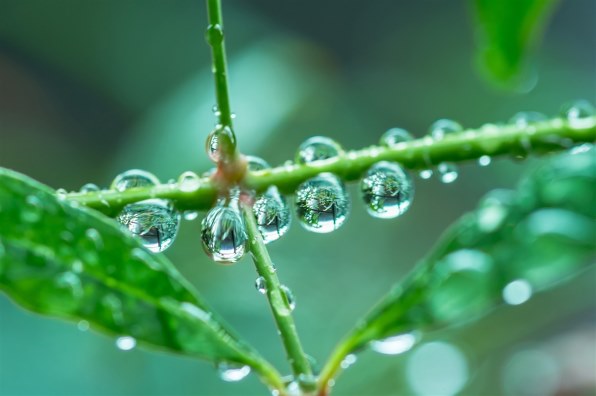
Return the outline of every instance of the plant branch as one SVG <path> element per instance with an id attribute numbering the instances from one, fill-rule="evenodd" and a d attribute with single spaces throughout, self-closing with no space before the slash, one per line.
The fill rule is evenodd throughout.
<path id="1" fill-rule="evenodd" d="M 293 373 L 296 379 L 300 379 L 303 376 L 312 376 L 312 370 L 300 342 L 292 315 L 290 305 L 282 288 L 275 269 L 258 228 L 252 209 L 247 205 L 243 204 L 242 207 L 244 218 L 249 239 L 250 250 L 258 275 L 264 279 L 266 290 L 266 295 L 289 361 Z"/>
<path id="2" fill-rule="evenodd" d="M 228 90 L 227 69 L 227 65 L 225 48 L 223 20 L 221 4 L 221 0 L 207 0 L 207 6 L 209 26 L 207 27 L 206 38 L 208 43 L 211 47 L 212 55 L 212 67 L 215 83 L 217 106 L 217 111 L 219 114 L 219 121 L 221 125 L 229 127 L 233 134 L 232 121 L 232 115 Z"/>
<path id="3" fill-rule="evenodd" d="M 428 136 L 391 147 L 372 146 L 364 149 L 349 151 L 339 157 L 303 165 L 288 165 L 256 172 L 249 172 L 244 179 L 245 186 L 256 191 L 263 191 L 274 184 L 284 193 L 291 194 L 300 183 L 322 172 L 333 172 L 347 182 L 360 179 L 369 167 L 376 162 L 383 160 L 398 162 L 408 169 L 425 169 L 446 161 L 454 163 L 477 159 L 483 156 L 523 156 L 563 150 L 579 143 L 593 143 L 596 139 L 596 117 L 592 117 L 591 126 L 582 129 L 570 127 L 564 119 L 556 118 L 522 127 L 514 125 L 497 126 L 493 125 L 464 131 L 437 141 Z M 70 193 L 68 198 L 108 214 L 115 214 L 126 204 L 150 198 L 170 199 L 179 210 L 205 210 L 211 207 L 216 198 L 218 189 L 213 181 L 208 178 L 202 178 L 198 187 L 192 191 L 184 191 L 176 184 L 167 184 L 146 188 L 131 189 L 123 192 L 109 191 L 86 193 Z"/>

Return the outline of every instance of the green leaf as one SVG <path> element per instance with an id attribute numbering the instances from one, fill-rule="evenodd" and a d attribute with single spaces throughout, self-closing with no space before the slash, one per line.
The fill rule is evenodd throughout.
<path id="1" fill-rule="evenodd" d="M 217 362 L 233 362 L 257 366 L 263 363 L 257 354 L 228 331 L 205 305 L 194 290 L 182 277 L 164 255 L 151 253 L 144 249 L 137 239 L 122 231 L 116 222 L 93 211 L 57 197 L 52 190 L 27 177 L 12 171 L 0 168 L 0 289 L 22 306 L 39 313 L 72 320 L 86 320 L 94 329 L 116 336 L 132 336 L 142 344 Z"/>
<path id="2" fill-rule="evenodd" d="M 523 78 L 528 78 L 526 71 L 528 54 L 533 48 L 542 34 L 547 20 L 557 0 L 473 0 L 473 7 L 475 12 L 477 27 L 480 33 L 481 47 L 479 53 L 479 60 L 481 68 L 492 79 L 502 85 L 513 88 L 524 83 Z"/>
<path id="3" fill-rule="evenodd" d="M 420 263 L 411 275 L 393 289 L 361 323 L 340 348 L 346 353 L 362 348 L 372 341 L 412 332 L 437 330 L 478 318 L 507 301 L 511 304 L 521 303 L 532 295 L 578 273 L 591 264 L 596 246 L 596 191 L 596 156 L 593 149 L 585 153 L 560 155 L 543 164 L 521 183 L 517 191 L 495 190 L 483 199 L 476 210 L 465 215 L 448 230 L 434 250 Z"/>

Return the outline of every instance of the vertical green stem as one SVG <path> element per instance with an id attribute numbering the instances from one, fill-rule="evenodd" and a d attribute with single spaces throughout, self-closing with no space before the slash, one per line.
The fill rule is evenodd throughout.
<path id="1" fill-rule="evenodd" d="M 211 47 L 212 53 L 212 64 L 215 83 L 216 97 L 220 123 L 224 127 L 229 127 L 233 132 L 232 123 L 232 115 L 228 90 L 227 70 L 227 66 L 224 37 L 223 18 L 220 0 L 207 0 L 207 8 L 209 25 L 207 29 L 206 36 L 207 41 Z"/>
<path id="2" fill-rule="evenodd" d="M 256 220 L 249 206 L 243 204 L 242 208 L 249 238 L 250 249 L 258 275 L 263 278 L 266 286 L 266 295 L 282 340 L 294 376 L 299 380 L 304 377 L 308 378 L 312 376 L 312 370 L 300 342 L 288 302 L 285 294 L 281 287 L 281 284 L 277 276 L 276 271 L 257 226 Z M 301 382 L 302 388 L 308 388 L 308 384 Z M 314 389 L 303 389 L 309 391 Z"/>

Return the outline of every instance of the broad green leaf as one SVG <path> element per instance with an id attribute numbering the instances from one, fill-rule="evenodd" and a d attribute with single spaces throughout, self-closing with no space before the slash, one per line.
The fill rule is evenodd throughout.
<path id="1" fill-rule="evenodd" d="M 596 247 L 596 153 L 592 148 L 589 152 L 573 155 L 568 154 L 554 157 L 537 169 L 524 180 L 516 191 L 496 190 L 486 196 L 475 211 L 465 215 L 449 229 L 437 246 L 417 267 L 411 275 L 393 289 L 361 323 L 346 340 L 342 348 L 347 353 L 363 347 L 372 341 L 414 332 L 437 330 L 478 318 L 504 303 L 521 304 L 532 295 L 578 273 L 592 263 Z"/>
<path id="2" fill-rule="evenodd" d="M 494 80 L 499 83 L 513 88 L 521 83 L 528 56 L 537 42 L 541 35 L 549 15 L 556 4 L 556 0 L 472 0 L 481 41 L 479 55 L 480 67 Z"/>
<path id="3" fill-rule="evenodd" d="M 262 363 L 260 357 L 249 347 L 240 341 L 225 328 L 168 260 L 162 254 L 152 254 L 143 248 L 139 241 L 121 230 L 117 223 L 91 210 L 76 206 L 74 202 L 58 199 L 52 190 L 27 177 L 12 171 L 0 168 L 0 289 L 22 306 L 39 313 L 71 320 L 86 320 L 94 329 L 116 336 L 129 336 L 146 345 L 218 362 L 234 362 L 252 365 Z"/>

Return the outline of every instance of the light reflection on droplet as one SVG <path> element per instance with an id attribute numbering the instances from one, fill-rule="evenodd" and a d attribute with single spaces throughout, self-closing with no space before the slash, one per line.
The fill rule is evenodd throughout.
<path id="1" fill-rule="evenodd" d="M 128 351 L 134 349 L 136 345 L 136 339 L 132 337 L 128 336 L 123 336 L 116 339 L 116 344 L 117 348 L 123 351 Z"/>
<path id="2" fill-rule="evenodd" d="M 370 346 L 373 351 L 383 354 L 390 355 L 394 355 L 401 354 L 410 350 L 416 343 L 418 339 L 418 335 L 415 333 L 406 333 L 371 342 Z"/>
<path id="3" fill-rule="evenodd" d="M 532 295 L 532 289 L 531 284 L 527 281 L 523 279 L 517 279 L 507 284 L 504 288 L 502 294 L 504 300 L 507 304 L 514 305 L 519 305 L 524 303 L 530 299 Z"/>
<path id="4" fill-rule="evenodd" d="M 236 382 L 240 381 L 250 374 L 251 368 L 245 365 L 241 366 L 234 365 L 225 363 L 220 363 L 217 367 L 220 378 L 224 381 L 229 382 Z"/>

